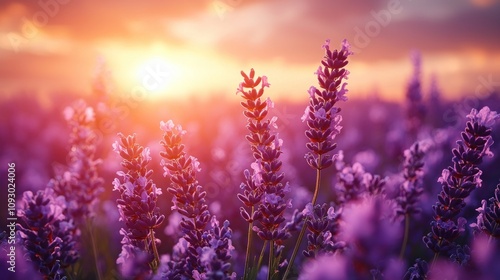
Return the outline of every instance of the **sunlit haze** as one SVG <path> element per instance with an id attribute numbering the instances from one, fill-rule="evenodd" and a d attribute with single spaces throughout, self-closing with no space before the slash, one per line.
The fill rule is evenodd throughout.
<path id="1" fill-rule="evenodd" d="M 147 3 L 115 1 L 1 1 L 0 9 L 0 94 L 5 96 L 27 91 L 48 97 L 53 92 L 69 91 L 84 94 L 90 92 L 93 76 L 99 60 L 103 60 L 109 72 L 114 94 L 122 94 L 142 87 L 149 97 L 181 98 L 185 96 L 204 98 L 214 95 L 221 96 L 234 94 L 239 80 L 239 71 L 252 68 L 269 78 L 273 99 L 304 100 L 307 96 L 306 90 L 315 83 L 314 73 L 322 56 L 321 46 L 326 38 L 331 39 L 333 47 L 339 46 L 342 39 L 347 37 L 355 53 L 350 62 L 349 93 L 351 97 L 365 97 L 375 95 L 392 100 L 401 100 L 412 71 L 409 55 L 413 49 L 422 52 L 422 68 L 423 90 L 428 92 L 430 76 L 435 75 L 445 98 L 453 99 L 474 92 L 483 80 L 500 81 L 500 38 L 498 34 L 500 5 L 498 1 L 461 0 L 457 1 L 348 1 L 258 1 L 250 0 L 228 1 L 151 1 Z"/>

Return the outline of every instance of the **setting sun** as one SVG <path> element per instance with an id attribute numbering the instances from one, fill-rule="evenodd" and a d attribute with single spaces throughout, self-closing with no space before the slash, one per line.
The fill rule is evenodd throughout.
<path id="1" fill-rule="evenodd" d="M 152 57 L 139 66 L 137 72 L 137 82 L 145 88 L 149 92 L 156 95 L 160 95 L 166 92 L 171 81 L 173 74 L 176 70 L 174 66 L 161 57 Z"/>

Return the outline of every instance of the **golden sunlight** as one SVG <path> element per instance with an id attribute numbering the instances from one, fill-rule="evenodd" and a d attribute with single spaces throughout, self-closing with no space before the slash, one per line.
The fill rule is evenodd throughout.
<path id="1" fill-rule="evenodd" d="M 174 75 L 174 73 L 177 69 L 174 65 L 168 62 L 166 58 L 159 56 L 155 56 L 148 59 L 141 64 L 138 68 L 136 74 L 136 80 L 138 84 L 145 88 L 145 90 L 154 95 L 161 95 L 166 93 Z"/>

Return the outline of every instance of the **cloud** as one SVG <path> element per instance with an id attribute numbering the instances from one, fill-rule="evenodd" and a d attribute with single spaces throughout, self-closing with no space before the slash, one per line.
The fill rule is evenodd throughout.
<path id="1" fill-rule="evenodd" d="M 166 28 L 173 39 L 184 44 L 192 44 L 214 48 L 228 55 L 244 61 L 259 59 L 264 60 L 283 59 L 290 63 L 309 63 L 318 59 L 317 52 L 318 48 L 325 39 L 329 38 L 334 42 L 339 42 L 346 37 L 358 49 L 362 59 L 372 61 L 399 58 L 406 55 L 410 49 L 417 48 L 424 52 L 437 53 L 459 48 L 474 48 L 489 51 L 498 52 L 498 38 L 496 27 L 500 25 L 500 5 L 493 6 L 486 10 L 474 8 L 467 0 L 460 0 L 453 4 L 428 0 L 416 1 L 403 0 L 375 1 L 350 1 L 346 2 L 326 1 L 307 1 L 290 0 L 288 1 L 269 1 L 253 3 L 246 6 L 236 7 L 225 14 L 222 20 L 212 14 L 200 11 L 196 17 L 178 19 L 167 23 Z M 388 13 L 388 7 L 394 2 L 398 3 L 400 12 L 390 15 L 388 24 L 384 24 L 374 15 Z M 360 40 L 360 36 L 365 36 L 369 42 L 361 44 L 354 44 Z M 373 32 L 366 31 L 373 22 L 377 29 Z"/>
<path id="2" fill-rule="evenodd" d="M 475 5 L 476 6 L 485 8 L 488 7 L 495 5 L 493 4 L 497 4 L 500 2 L 497 0 L 471 0 L 471 3 Z"/>
<path id="3" fill-rule="evenodd" d="M 58 71 L 64 71 L 59 65 L 78 68 L 82 61 L 86 61 L 86 68 L 80 68 L 80 76 L 95 63 L 95 55 L 105 53 L 117 54 L 115 60 L 121 60 L 120 68 L 125 68 L 134 57 L 147 57 L 154 44 L 163 44 L 182 51 L 183 61 L 175 62 L 193 67 L 204 61 L 212 69 L 221 66 L 215 73 L 228 76 L 231 71 L 255 65 L 268 66 L 276 81 L 280 82 L 290 78 L 285 75 L 278 77 L 279 73 L 289 70 L 298 84 L 298 73 L 318 63 L 323 55 L 321 47 L 325 39 L 331 38 L 333 48 L 338 48 L 342 39 L 347 38 L 358 51 L 352 59 L 352 66 L 358 68 L 360 75 L 353 74 L 353 89 L 358 83 L 361 91 L 372 86 L 380 79 L 380 88 L 391 74 L 402 78 L 401 68 L 411 49 L 419 49 L 425 58 L 441 62 L 439 73 L 447 77 L 465 77 L 474 71 L 496 74 L 500 72 L 498 63 L 500 39 L 498 33 L 500 5 L 498 0 L 457 0 L 452 2 L 429 0 L 354 0 L 350 1 L 296 0 L 213 0 L 179 1 L 151 0 L 147 4 L 135 1 L 83 1 L 69 0 L 55 8 L 56 0 L 31 1 L 0 1 L 0 63 L 7 66 L 2 69 L 0 83 L 21 87 L 32 79 L 44 83 L 39 77 L 57 76 Z M 12 34 L 25 37 L 17 54 L 12 50 Z M 379 16 L 387 13 L 393 3 L 399 4 L 399 12 L 390 14 L 385 24 Z M 397 70 L 383 70 L 385 76 L 369 74 L 390 66 Z M 64 73 L 64 81 L 75 83 L 77 78 L 69 79 L 69 73 Z M 478 63 L 484 56 L 496 58 L 488 60 L 490 64 Z M 47 15 L 46 23 L 36 25 L 43 19 L 42 12 Z M 227 3 L 226 10 L 220 10 L 220 3 Z M 37 32 L 30 32 L 30 25 L 36 27 Z M 364 32 L 365 42 L 361 44 L 361 37 Z M 189 56 L 201 61 L 190 61 Z"/>

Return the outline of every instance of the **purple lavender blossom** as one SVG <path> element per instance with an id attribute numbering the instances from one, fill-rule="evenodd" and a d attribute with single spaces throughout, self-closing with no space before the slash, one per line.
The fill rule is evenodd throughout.
<path id="1" fill-rule="evenodd" d="M 365 176 L 370 173 L 366 173 L 362 165 L 358 163 L 354 163 L 352 166 L 344 163 L 340 164 L 336 159 L 336 165 L 344 166 L 337 174 L 337 180 L 334 186 L 336 197 L 338 204 L 344 204 L 353 201 L 359 200 L 363 195 L 367 189 L 367 181 L 368 177 Z"/>
<path id="2" fill-rule="evenodd" d="M 62 278 L 65 274 L 64 269 L 75 263 L 79 259 L 79 254 L 75 249 L 76 243 L 75 238 L 79 237 L 79 232 L 75 227 L 72 220 L 63 214 L 66 206 L 66 202 L 63 196 L 55 196 L 53 189 L 47 187 L 43 192 L 41 190 L 34 194 L 30 191 L 24 192 L 20 208 L 17 212 L 21 222 L 17 224 L 21 241 L 30 259 L 41 274 L 47 279 L 57 279 Z"/>
<path id="3" fill-rule="evenodd" d="M 385 186 L 388 178 L 383 178 L 379 175 L 374 175 L 365 171 L 363 165 L 357 162 L 351 165 L 344 162 L 344 158 L 343 151 L 339 151 L 338 156 L 334 159 L 334 164 L 337 174 L 334 184 L 334 190 L 336 195 L 335 199 L 337 204 L 340 205 L 359 200 L 367 195 L 380 195 L 385 193 Z"/>
<path id="4" fill-rule="evenodd" d="M 309 203 L 302 212 L 303 216 L 307 217 L 306 222 L 307 228 L 309 232 L 307 235 L 308 244 L 307 249 L 303 251 L 304 256 L 310 258 L 314 258 L 319 255 L 328 254 L 332 254 L 345 247 L 345 242 L 338 242 L 339 222 L 341 217 L 342 209 L 335 211 L 334 207 L 330 207 L 325 203 L 321 205 L 317 204 L 313 207 L 311 203 Z"/>
<path id="5" fill-rule="evenodd" d="M 67 159 L 69 165 L 55 170 L 55 178 L 49 182 L 49 187 L 53 188 L 56 195 L 61 195 L 65 197 L 68 205 L 67 210 L 70 215 L 78 225 L 86 218 L 94 215 L 94 207 L 97 202 L 99 194 L 103 193 L 103 180 L 98 173 L 98 167 L 101 163 L 101 160 L 95 158 L 97 139 L 95 132 L 95 119 L 92 107 L 88 107 L 84 101 L 80 99 L 74 106 L 65 108 L 64 114 L 71 131 L 69 140 L 70 148 Z"/>
<path id="6" fill-rule="evenodd" d="M 356 274 L 355 279 L 368 279 L 372 275 L 388 273 L 391 271 L 399 271 L 398 269 L 389 269 L 396 257 L 399 247 L 399 242 L 402 231 L 399 223 L 393 223 L 394 206 L 385 196 L 365 196 L 361 200 L 352 202 L 344 206 L 342 214 L 342 221 L 340 222 L 339 239 L 346 242 L 345 254 L 349 259 L 349 263 L 351 263 Z M 401 279 L 401 276 L 387 279 Z"/>
<path id="7" fill-rule="evenodd" d="M 459 147 L 452 149 L 453 157 L 453 165 L 443 170 L 442 175 L 438 180 L 442 186 L 442 190 L 438 196 L 438 202 L 433 206 L 434 214 L 434 221 L 431 222 L 431 232 L 424 236 L 423 240 L 427 247 L 435 253 L 435 260 L 441 252 L 448 255 L 456 246 L 454 241 L 459 237 L 464 230 L 465 219 L 460 217 L 455 221 L 466 204 L 464 200 L 468 197 L 473 190 L 481 186 L 482 182 L 480 178 L 482 172 L 478 166 L 482 161 L 482 158 L 486 155 L 492 156 L 490 147 L 493 143 L 491 136 L 492 126 L 500 116 L 496 112 L 492 111 L 487 107 L 483 107 L 479 112 L 474 108 L 467 117 L 469 120 L 466 124 L 465 131 L 461 133 L 462 140 L 456 142 Z"/>
<path id="8" fill-rule="evenodd" d="M 157 204 L 158 196 L 162 194 L 161 189 L 156 187 L 154 183 L 150 178 L 153 172 L 147 166 L 151 160 L 149 148 L 144 148 L 136 143 L 135 135 L 126 137 L 120 133 L 119 138 L 113 145 L 114 151 L 122 157 L 122 166 L 127 171 L 117 171 L 118 178 L 113 181 L 114 191 L 120 192 L 120 197 L 117 201 L 120 216 L 120 220 L 125 222 L 125 228 L 120 230 L 120 234 L 123 235 L 122 246 L 122 251 L 116 263 L 121 264 L 122 273 L 132 273 L 132 275 L 123 275 L 128 277 L 146 274 L 150 274 L 150 267 L 154 274 L 159 264 L 159 256 L 155 244 L 159 242 L 155 237 L 155 229 L 160 226 L 164 219 L 164 215 L 160 214 Z M 127 267 L 132 262 L 136 262 L 135 257 L 139 257 L 150 264 L 149 266 L 137 266 L 135 270 L 128 270 Z"/>
<path id="9" fill-rule="evenodd" d="M 205 198 L 206 193 L 196 180 L 196 173 L 201 170 L 197 159 L 187 154 L 182 143 L 182 136 L 186 133 L 180 125 L 175 125 L 171 120 L 167 122 L 161 122 L 160 127 L 164 132 L 161 144 L 165 150 L 159 153 L 163 158 L 161 164 L 164 170 L 164 176 L 170 178 L 171 186 L 166 190 L 174 196 L 172 209 L 176 210 L 183 216 L 180 225 L 183 235 L 182 241 L 174 252 L 169 267 L 169 271 L 163 275 L 169 279 L 234 279 L 235 275 L 229 273 L 232 247 L 231 242 L 232 232 L 226 220 L 221 228 L 216 218 L 210 214 Z"/>
<path id="10" fill-rule="evenodd" d="M 146 279 L 152 276 L 150 264 L 154 258 L 151 254 L 139 247 L 141 245 L 135 245 L 139 243 L 131 239 L 126 230 L 122 228 L 119 234 L 123 236 L 121 243 L 122 245 L 122 249 L 116 262 L 119 266 L 121 276 L 128 278 L 141 279 Z"/>
<path id="11" fill-rule="evenodd" d="M 477 217 L 477 222 L 470 225 L 478 232 L 481 232 L 487 235 L 491 238 L 500 238 L 500 184 L 498 184 L 494 192 L 494 196 L 488 200 L 482 200 L 482 206 L 475 210 L 479 213 Z"/>
<path id="12" fill-rule="evenodd" d="M 345 95 L 348 91 L 346 88 L 347 83 L 341 82 L 348 77 L 349 71 L 343 68 L 348 64 L 347 57 L 352 54 L 348 42 L 344 40 L 340 51 L 335 50 L 332 52 L 329 46 L 330 42 L 328 39 L 323 46 L 325 50 L 325 57 L 321 62 L 324 68 L 320 66 L 315 73 L 322 91 L 312 86 L 308 91 L 310 96 L 309 105 L 305 111 L 302 121 L 306 121 L 309 128 L 306 132 L 306 135 L 310 141 L 306 146 L 310 150 L 305 157 L 307 162 L 312 168 L 320 170 L 326 168 L 332 164 L 333 156 L 328 153 L 336 148 L 336 143 L 332 142 L 340 132 L 341 128 L 340 124 L 342 117 L 338 114 L 341 109 L 335 106 L 338 101 L 347 101 Z"/>
<path id="13" fill-rule="evenodd" d="M 248 238 L 245 270 L 245 274 L 249 274 L 252 242 L 251 230 L 255 231 L 262 240 L 271 241 L 270 247 L 268 271 L 269 275 L 273 274 L 276 267 L 273 261 L 277 252 L 282 250 L 277 245 L 275 249 L 276 242 L 280 243 L 291 235 L 281 225 L 285 221 L 284 214 L 286 208 L 291 206 L 290 201 L 285 199 L 285 194 L 290 191 L 288 183 L 283 183 L 284 173 L 280 171 L 283 163 L 279 158 L 282 152 L 281 148 L 283 142 L 275 131 L 277 117 L 267 118 L 269 110 L 275 106 L 269 98 L 263 102 L 261 98 L 264 93 L 264 88 L 270 86 L 266 76 L 255 78 L 255 72 L 252 68 L 249 75 L 241 71 L 244 80 L 237 89 L 237 94 L 241 93 L 244 100 L 241 104 L 245 109 L 244 114 L 247 118 L 247 128 L 250 133 L 246 138 L 250 144 L 251 150 L 255 161 L 251 164 L 252 172 L 244 170 L 245 182 L 240 185 L 243 192 L 237 195 L 238 199 L 251 209 L 249 211 L 243 207 L 240 208 L 240 214 L 249 224 Z"/>
<path id="14" fill-rule="evenodd" d="M 421 209 L 417 208 L 417 204 L 419 197 L 423 192 L 423 174 L 424 158 L 426 150 L 425 144 L 422 142 L 416 142 L 408 149 L 404 151 L 405 159 L 403 165 L 404 170 L 403 171 L 404 182 L 400 187 L 400 191 L 399 195 L 396 199 L 398 206 L 396 209 L 396 216 L 400 217 L 420 213 Z"/>
<path id="15" fill-rule="evenodd" d="M 417 207 L 420 195 L 423 193 L 423 173 L 422 169 L 424 165 L 424 159 L 426 148 L 424 142 L 416 142 L 408 149 L 404 151 L 405 159 L 403 165 L 404 168 L 403 175 L 404 180 L 399 189 L 399 194 L 395 199 L 396 204 L 395 213 L 395 219 L 403 219 L 405 224 L 405 230 L 400 254 L 400 258 L 403 258 L 405 253 L 410 232 L 410 219 L 411 215 L 420 213 L 421 209 Z"/>
<path id="16" fill-rule="evenodd" d="M 266 119 L 269 109 L 273 107 L 272 102 L 268 99 L 262 102 L 261 98 L 264 92 L 264 88 L 269 86 L 266 76 L 258 77 L 254 80 L 255 72 L 252 68 L 249 76 L 242 71 L 241 74 L 245 80 L 239 86 L 238 91 L 246 101 L 240 102 L 245 109 L 244 114 L 248 119 L 247 127 L 250 133 L 246 137 L 250 144 L 255 161 L 252 165 L 253 172 L 251 176 L 249 171 L 245 171 L 246 182 L 241 185 L 244 194 L 238 194 L 238 198 L 248 207 L 256 207 L 255 211 L 248 212 L 242 207 L 240 211 L 243 218 L 248 222 L 258 221 L 254 228 L 260 238 L 264 240 L 279 240 L 287 238 L 287 234 L 280 226 L 285 220 L 283 216 L 285 209 L 289 206 L 289 202 L 284 198 L 287 191 L 288 185 L 283 183 L 284 173 L 280 171 L 282 164 L 280 160 L 282 141 L 273 130 L 277 128 L 276 122 L 277 118 Z M 260 90 L 255 90 L 260 84 Z"/>
<path id="17" fill-rule="evenodd" d="M 427 274 L 429 270 L 428 263 L 421 259 L 417 259 L 414 265 L 408 269 L 407 273 L 404 275 L 404 279 L 407 280 L 422 280 L 427 279 Z"/>
<path id="18" fill-rule="evenodd" d="M 421 71 L 421 54 L 417 51 L 412 51 L 411 57 L 414 69 L 413 75 L 408 85 L 406 95 L 407 107 L 406 111 L 407 117 L 407 129 L 411 138 L 410 141 L 415 141 L 418 135 L 419 130 L 423 124 L 425 116 L 425 109 L 422 98 L 421 85 L 420 79 Z"/>
<path id="19" fill-rule="evenodd" d="M 315 188 L 311 203 L 314 208 L 319 192 L 321 180 L 321 171 L 333 164 L 335 156 L 331 154 L 337 144 L 333 142 L 335 138 L 340 132 L 341 128 L 340 123 L 343 118 L 339 114 L 340 108 L 335 106 L 338 101 L 346 101 L 347 83 L 342 83 L 345 78 L 346 80 L 349 73 L 344 67 L 348 64 L 347 59 L 349 55 L 353 54 L 350 50 L 350 46 L 346 40 L 343 41 L 341 50 L 330 51 L 330 40 L 326 40 L 324 45 L 325 55 L 321 63 L 316 72 L 317 77 L 321 90 L 311 86 L 308 92 L 310 97 L 309 104 L 300 120 L 307 123 L 308 129 L 304 132 L 309 141 L 306 146 L 309 151 L 306 153 L 305 158 L 309 166 L 316 170 L 316 181 Z M 304 223 L 298 237 L 288 266 L 284 275 L 285 278 L 289 275 L 306 229 L 306 223 Z"/>

